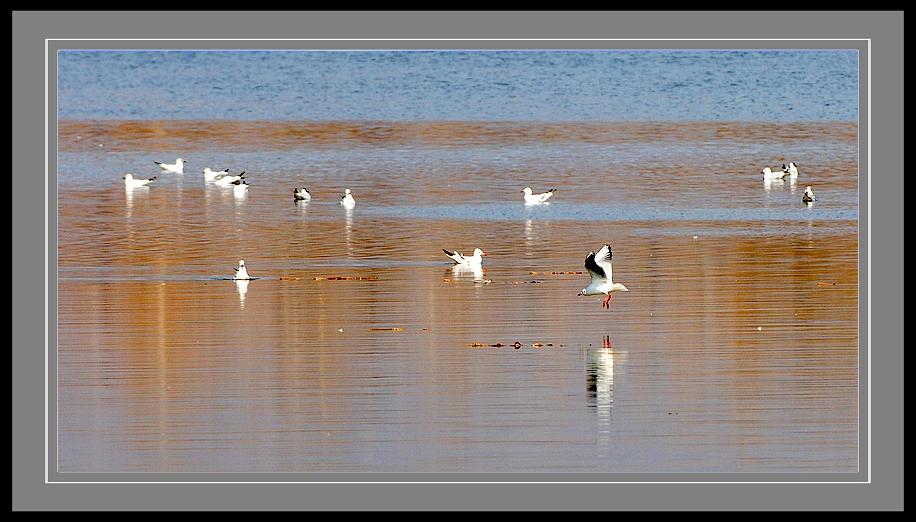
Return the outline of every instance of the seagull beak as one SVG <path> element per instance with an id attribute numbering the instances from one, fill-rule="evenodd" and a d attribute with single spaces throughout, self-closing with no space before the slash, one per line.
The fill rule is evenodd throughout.
<path id="1" fill-rule="evenodd" d="M 482 254 L 480 255 L 484 256 L 488 256 L 488 253 L 486 252 L 482 252 Z"/>

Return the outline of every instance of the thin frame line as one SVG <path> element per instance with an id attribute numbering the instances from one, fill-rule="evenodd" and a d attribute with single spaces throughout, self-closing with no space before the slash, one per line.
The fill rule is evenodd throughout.
<path id="1" fill-rule="evenodd" d="M 835 484 L 871 484 L 871 419 L 872 415 L 871 374 L 871 168 L 871 38 L 866 38 L 45 38 L 45 255 L 45 462 L 45 483 L 64 484 L 260 484 L 268 483 L 279 484 L 505 484 L 525 483 L 546 484 Z M 363 482 L 355 481 L 335 482 L 300 481 L 292 482 L 241 482 L 223 481 L 213 482 L 155 481 L 119 482 L 63 481 L 49 482 L 48 471 L 48 344 L 48 188 L 49 168 L 48 153 L 49 120 L 48 105 L 48 44 L 52 41 L 715 41 L 836 41 L 867 42 L 868 66 L 868 116 L 866 124 L 868 129 L 867 149 L 869 154 L 867 174 L 869 189 L 867 257 L 868 261 L 867 316 L 868 334 L 867 338 L 868 382 L 868 459 L 867 482 L 832 481 L 828 482 L 709 482 L 705 481 L 683 482 L 650 481 L 624 482 L 534 481 L 530 482 L 486 481 L 462 482 Z M 302 51 L 319 52 L 345 51 L 332 49 L 302 49 Z M 271 51 L 271 49 L 239 49 L 246 51 Z M 712 472 L 717 473 L 769 473 L 765 472 Z M 457 51 L 460 49 L 430 49 L 438 51 Z M 415 53 L 423 49 L 397 50 Z M 79 473 L 125 473 L 121 472 L 74 472 Z M 213 49 L 213 51 L 240 51 L 229 49 Z M 574 52 L 581 52 L 588 49 L 569 49 Z M 373 51 L 385 51 L 385 49 L 366 49 Z M 689 51 L 699 51 L 704 49 L 685 49 Z M 358 49 L 347 49 L 346 51 L 362 51 Z M 480 52 L 487 49 L 469 49 Z M 549 49 L 530 49 L 536 51 L 544 51 Z M 449 472 L 425 472 L 430 473 L 453 473 Z M 758 52 L 766 49 L 751 49 Z M 862 470 L 857 466 L 856 474 Z M 232 473 L 251 473 L 247 472 L 227 472 Z M 514 49 L 495 49 L 509 51 Z M 816 51 L 821 49 L 802 49 Z M 791 49 L 774 49 L 786 51 Z"/>

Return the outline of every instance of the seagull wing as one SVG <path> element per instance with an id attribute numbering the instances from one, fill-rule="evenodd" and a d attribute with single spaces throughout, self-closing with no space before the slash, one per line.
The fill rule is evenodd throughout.
<path id="1" fill-rule="evenodd" d="M 450 252 L 444 249 L 443 250 L 443 251 L 446 255 L 457 263 L 461 264 L 465 263 L 465 259 L 460 253 L 456 251 L 454 252 Z"/>
<path id="2" fill-rule="evenodd" d="M 596 255 L 594 252 L 590 252 L 586 258 L 585 262 L 585 266 L 591 277 L 591 286 L 597 286 L 604 283 L 608 280 L 602 267 L 596 263 Z"/>
<path id="3" fill-rule="evenodd" d="M 598 252 L 595 256 L 595 262 L 597 266 L 601 268 L 608 282 L 612 282 L 612 253 L 609 245 L 605 244 Z"/>

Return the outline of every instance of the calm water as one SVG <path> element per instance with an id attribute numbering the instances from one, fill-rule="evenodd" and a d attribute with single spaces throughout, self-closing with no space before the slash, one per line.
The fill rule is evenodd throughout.
<path id="1" fill-rule="evenodd" d="M 855 50 L 707 51 L 364 51 L 360 52 L 272 51 L 176 51 L 132 52 L 65 51 L 58 53 L 58 116 L 65 119 L 163 119 L 413 121 L 710 121 L 856 121 L 858 117 L 858 56 Z"/>
<path id="2" fill-rule="evenodd" d="M 59 467 L 60 471 L 850 471 L 857 470 L 858 221 L 855 123 L 706 123 L 358 122 L 107 120 L 62 121 L 60 128 L 58 201 Z M 589 278 L 582 272 L 585 255 L 607 241 L 614 247 L 614 278 L 630 287 L 603 310 L 597 297 L 576 297 Z M 251 187 L 246 197 L 203 181 L 205 167 L 248 171 Z M 478 246 L 489 252 L 482 274 L 454 272 L 441 248 L 471 251 Z M 797 183 L 762 183 L 758 170 L 795 160 L 801 173 Z M 519 189 L 559 188 L 548 207 L 525 209 Z M 126 192 L 120 178 L 124 171 L 160 177 L 151 187 Z M 179 155 L 189 161 L 184 175 L 159 174 L 153 160 L 171 162 Z M 259 279 L 244 284 L 226 280 L 240 258 Z M 357 208 L 347 212 L 336 202 L 344 187 L 353 189 Z M 811 208 L 800 203 L 805 184 L 814 186 L 818 200 Z M 313 202 L 293 203 L 292 188 L 308 186 Z M 327 280 L 329 276 L 362 276 L 371 280 Z"/>

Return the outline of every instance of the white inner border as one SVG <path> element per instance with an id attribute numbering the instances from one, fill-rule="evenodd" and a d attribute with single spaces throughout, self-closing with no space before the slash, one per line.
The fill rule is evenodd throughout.
<path id="1" fill-rule="evenodd" d="M 700 38 L 455 38 L 196 38 L 45 38 L 45 45 L 45 230 L 45 373 L 45 429 L 44 484 L 268 484 L 273 483 L 306 484 L 864 484 L 871 484 L 872 457 L 871 448 L 871 367 L 871 149 L 871 38 L 849 39 L 805 38 L 732 38 L 724 39 Z M 832 481 L 821 482 L 777 481 L 766 482 L 706 481 L 536 481 L 344 481 L 171 481 L 49 481 L 48 451 L 49 447 L 48 424 L 48 330 L 48 242 L 49 230 L 48 214 L 49 144 L 48 51 L 50 41 L 370 41 L 374 42 L 387 41 L 401 42 L 412 41 L 525 41 L 529 42 L 544 41 L 701 41 L 719 42 L 740 41 L 834 41 L 838 42 L 867 41 L 868 66 L 867 71 L 868 101 L 867 135 L 868 163 L 868 220 L 867 257 L 868 263 L 867 314 L 868 336 L 866 341 L 868 366 L 868 455 L 867 478 L 866 482 Z M 423 49 L 295 49 L 303 51 L 423 51 Z M 215 51 L 268 51 L 272 49 L 211 49 Z M 472 49 L 476 51 L 511 51 L 514 49 Z M 78 472 L 82 473 L 123 473 L 128 474 L 152 472 Z M 723 472 L 728 473 L 782 473 L 778 472 Z M 124 51 L 145 51 L 150 49 L 124 49 Z M 211 473 L 191 471 L 174 473 Z M 571 51 L 584 51 L 587 49 L 567 49 Z M 262 472 L 288 474 L 293 472 Z M 858 386 L 857 405 L 861 390 Z M 857 447 L 857 462 L 861 448 Z M 861 423 L 860 410 L 856 416 Z M 222 473 L 249 473 L 245 472 L 217 472 Z M 423 472 L 428 473 L 454 473 L 450 472 Z M 546 49 L 524 49 L 529 50 L 550 50 Z M 430 49 L 435 50 L 454 50 L 450 49 Z"/>

